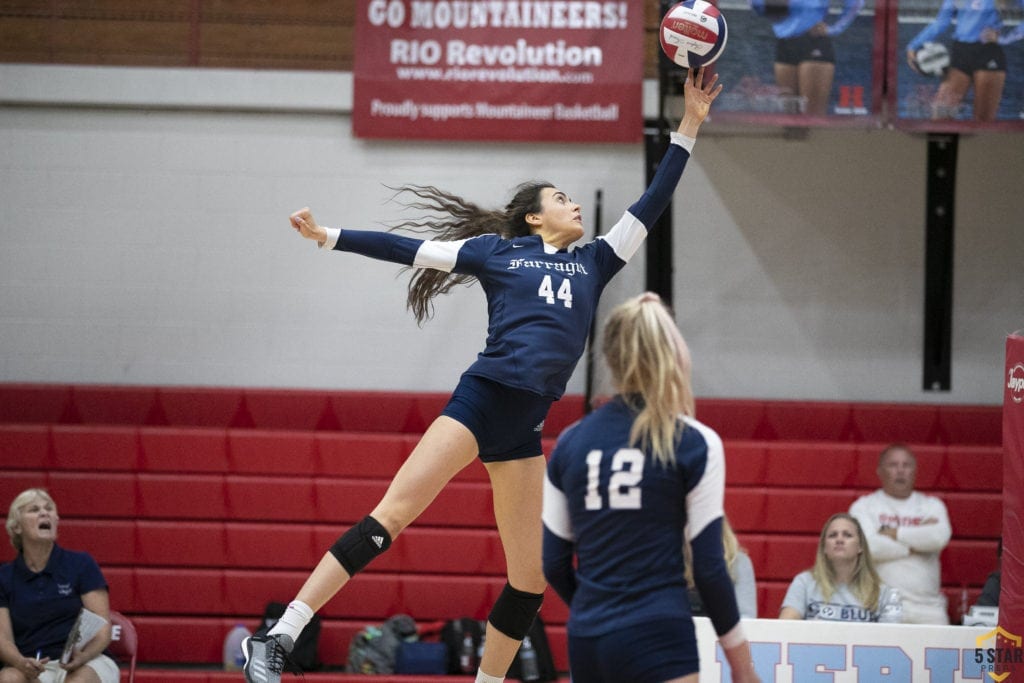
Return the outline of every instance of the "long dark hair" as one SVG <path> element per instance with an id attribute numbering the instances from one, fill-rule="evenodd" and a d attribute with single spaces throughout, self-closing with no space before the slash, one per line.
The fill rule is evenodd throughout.
<path id="1" fill-rule="evenodd" d="M 523 183 L 516 187 L 513 197 L 503 210 L 487 210 L 459 196 L 433 186 L 405 185 L 395 188 L 396 196 L 411 195 L 415 198 L 404 204 L 406 208 L 428 212 L 419 217 L 390 224 L 390 230 L 402 229 L 418 233 L 431 233 L 430 239 L 442 241 L 454 241 L 487 234 L 495 234 L 507 239 L 532 234 L 526 219 L 527 214 L 540 212 L 541 189 L 554 187 L 550 182 L 534 180 Z M 419 325 L 433 317 L 433 300 L 437 295 L 449 292 L 453 287 L 463 284 L 470 285 L 475 279 L 472 275 L 450 273 L 428 268 L 416 269 L 409 281 L 407 306 L 414 314 Z"/>

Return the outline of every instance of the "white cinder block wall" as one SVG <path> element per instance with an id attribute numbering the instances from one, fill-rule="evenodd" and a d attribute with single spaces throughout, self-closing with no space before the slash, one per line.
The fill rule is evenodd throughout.
<path id="1" fill-rule="evenodd" d="M 482 346 L 486 324 L 483 296 L 476 286 L 439 299 L 436 318 L 420 330 L 404 308 L 406 278 L 397 266 L 315 249 L 288 228 L 287 213 L 308 204 L 322 223 L 370 229 L 402 215 L 386 187 L 408 182 L 437 184 L 486 205 L 503 205 L 515 183 L 537 177 L 553 181 L 583 203 L 585 220 L 593 221 L 595 190 L 604 191 L 604 230 L 644 188 L 641 145 L 497 144 L 357 140 L 351 136 L 349 74 L 59 67 L 1 65 L 0 78 L 0 381 L 259 386 L 447 391 Z M 961 136 L 957 199 L 953 391 L 935 394 L 921 389 L 926 140 L 896 131 L 814 131 L 801 141 L 769 136 L 706 134 L 700 141 L 674 202 L 676 313 L 693 350 L 699 396 L 988 403 L 1001 402 L 1005 334 L 1024 327 L 1024 235 L 1019 195 L 1024 169 L 1024 136 L 1008 134 Z M 642 257 L 626 268 L 606 293 L 602 311 L 644 287 Z M 583 373 L 578 370 L 568 391 L 583 392 Z"/>

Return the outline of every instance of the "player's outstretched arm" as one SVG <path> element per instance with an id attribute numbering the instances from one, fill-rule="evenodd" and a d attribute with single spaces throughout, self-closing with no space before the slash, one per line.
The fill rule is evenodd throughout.
<path id="1" fill-rule="evenodd" d="M 706 85 L 704 83 L 705 67 L 696 70 L 692 69 L 688 72 L 684 87 L 684 93 L 685 111 L 677 131 L 686 137 L 695 138 L 699 128 L 708 115 L 712 103 L 722 91 L 723 85 L 716 85 L 718 78 L 718 73 L 713 74 Z"/>
<path id="2" fill-rule="evenodd" d="M 321 244 L 325 242 L 327 238 L 327 234 L 326 229 L 318 225 L 307 206 L 291 214 L 290 219 L 291 225 L 302 237 L 314 240 Z"/>

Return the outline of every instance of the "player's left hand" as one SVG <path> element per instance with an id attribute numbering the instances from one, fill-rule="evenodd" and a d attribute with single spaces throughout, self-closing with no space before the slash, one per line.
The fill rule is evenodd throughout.
<path id="1" fill-rule="evenodd" d="M 688 73 L 684 86 L 684 92 L 685 112 L 683 118 L 684 123 L 688 119 L 699 124 L 707 117 L 712 103 L 722 91 L 723 85 L 717 84 L 718 74 L 714 73 L 705 86 L 704 82 L 706 66 L 695 70 L 691 69 Z M 680 124 L 680 132 L 685 134 L 682 124 Z"/>

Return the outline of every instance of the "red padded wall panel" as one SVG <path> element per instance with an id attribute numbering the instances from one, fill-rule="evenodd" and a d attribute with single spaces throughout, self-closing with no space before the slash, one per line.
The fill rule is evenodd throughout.
<path id="1" fill-rule="evenodd" d="M 157 388 L 152 386 L 110 385 L 72 385 L 71 395 L 73 408 L 83 424 L 111 424 L 134 425 L 159 424 L 166 422 L 157 403 Z"/>
<path id="2" fill-rule="evenodd" d="M 853 433 L 850 406 L 846 403 L 787 401 L 766 401 L 764 407 L 766 423 L 769 435 L 773 438 L 781 440 L 819 440 L 842 441 L 850 439 Z"/>
<path id="3" fill-rule="evenodd" d="M 136 537 L 136 522 L 127 520 L 70 519 L 64 518 L 59 522 L 59 542 L 64 547 L 75 550 L 88 551 L 102 568 L 111 565 L 132 565 L 140 561 Z"/>
<path id="4" fill-rule="evenodd" d="M 138 494 L 135 475 L 124 473 L 53 472 L 48 478 L 49 491 L 57 503 L 61 516 L 126 518 L 132 519 L 139 513 Z"/>
<path id="5" fill-rule="evenodd" d="M 854 485 L 856 475 L 857 452 L 855 444 L 820 441 L 818 442 L 770 442 L 765 445 L 765 457 L 767 464 L 763 482 L 767 485 L 778 487 L 841 487 Z"/>
<path id="6" fill-rule="evenodd" d="M 227 446 L 227 429 L 166 427 L 168 428 L 144 428 L 139 430 L 141 449 L 141 470 L 148 472 L 167 472 L 182 473 L 191 472 L 226 473 L 228 469 Z"/>
<path id="7" fill-rule="evenodd" d="M 228 455 L 230 472 L 237 474 L 253 474 L 312 475 L 316 473 L 317 467 L 316 442 L 312 433 L 280 430 L 275 431 L 253 430 L 230 430 L 228 437 Z"/>
<path id="8" fill-rule="evenodd" d="M 137 526 L 138 564 L 145 566 L 187 567 L 194 568 L 206 567 L 219 568 L 230 564 L 226 551 L 225 531 L 223 522 L 205 522 L 178 520 L 169 521 L 139 521 Z"/>
<path id="9" fill-rule="evenodd" d="M 56 423 L 72 419 L 71 410 L 71 386 L 60 384 L 40 384 L 13 383 L 9 384 L 0 384 L 0 423 Z"/>
<path id="10" fill-rule="evenodd" d="M 861 441 L 870 442 L 938 443 L 940 439 L 939 428 L 939 412 L 937 406 L 909 404 L 853 404 L 852 411 L 855 434 Z"/>
<path id="11" fill-rule="evenodd" d="M 226 428 L 235 425 L 237 421 L 251 420 L 246 416 L 241 416 L 243 392 L 242 388 L 226 387 L 207 388 L 203 387 L 160 387 L 157 398 L 161 409 L 170 426 L 193 426 L 217 428 Z"/>
<path id="12" fill-rule="evenodd" d="M 54 468 L 65 470 L 101 471 L 105 470 L 131 472 L 139 469 L 139 457 L 140 445 L 137 428 L 132 427 L 97 425 L 55 425 L 52 430 Z"/>
<path id="13" fill-rule="evenodd" d="M 50 427 L 45 425 L 13 424 L 0 424 L 0 470 L 26 469 L 31 470 L 44 470 L 53 468 L 50 439 Z"/>
<path id="14" fill-rule="evenodd" d="M 240 569 L 256 568 L 312 570 L 329 546 L 318 544 L 316 525 L 305 523 L 293 523 L 289 524 L 233 522 L 225 526 L 225 546 L 227 561 L 225 566 Z"/>
<path id="15" fill-rule="evenodd" d="M 315 521 L 326 522 L 331 520 L 319 516 L 316 503 L 315 490 L 315 480 L 305 477 L 286 478 L 280 477 L 228 475 L 226 479 L 226 518 L 236 521 L 297 521 L 304 522 Z"/>
<path id="16" fill-rule="evenodd" d="M 227 516 L 227 506 L 225 502 L 225 478 L 221 475 L 193 474 L 140 474 L 137 475 L 139 495 L 137 509 L 140 517 L 151 519 L 174 519 L 185 520 L 194 519 L 221 520 Z"/>

